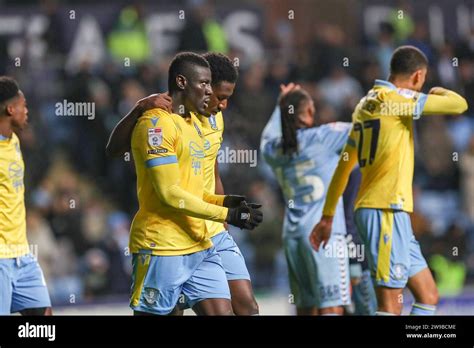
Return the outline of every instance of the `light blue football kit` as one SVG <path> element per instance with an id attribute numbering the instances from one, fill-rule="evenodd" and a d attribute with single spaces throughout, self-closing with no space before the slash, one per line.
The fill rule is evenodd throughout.
<path id="1" fill-rule="evenodd" d="M 316 307 L 321 308 L 348 305 L 350 300 L 349 267 L 348 263 L 347 246 L 345 239 L 346 229 L 342 199 L 339 200 L 333 222 L 333 232 L 327 247 L 317 252 L 310 245 L 309 236 L 313 228 L 321 218 L 326 192 L 351 128 L 351 124 L 338 122 L 316 127 L 297 130 L 299 152 L 292 156 L 283 155 L 282 148 L 280 110 L 277 106 L 263 132 L 261 142 L 261 150 L 264 159 L 272 168 L 282 189 L 286 205 L 283 229 L 283 242 L 289 270 L 290 285 L 296 306 L 300 308 Z"/>

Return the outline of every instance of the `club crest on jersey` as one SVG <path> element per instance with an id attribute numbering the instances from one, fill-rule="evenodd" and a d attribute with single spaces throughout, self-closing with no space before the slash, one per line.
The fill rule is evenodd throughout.
<path id="1" fill-rule="evenodd" d="M 161 145 L 162 144 L 163 136 L 163 131 L 161 127 L 156 127 L 158 128 L 149 128 L 148 131 L 148 141 L 149 145 L 153 147 L 157 147 Z"/>
<path id="2" fill-rule="evenodd" d="M 394 278 L 398 280 L 401 280 L 407 278 L 407 270 L 405 265 L 401 264 L 395 264 L 393 267 Z"/>
<path id="3" fill-rule="evenodd" d="M 211 126 L 212 129 L 214 130 L 218 130 L 217 123 L 214 115 L 211 115 L 209 118 L 209 122 Z"/>
<path id="4" fill-rule="evenodd" d="M 144 291 L 144 298 L 147 305 L 153 305 L 157 301 L 158 293 L 159 295 L 159 291 L 158 289 L 150 288 L 145 288 Z"/>

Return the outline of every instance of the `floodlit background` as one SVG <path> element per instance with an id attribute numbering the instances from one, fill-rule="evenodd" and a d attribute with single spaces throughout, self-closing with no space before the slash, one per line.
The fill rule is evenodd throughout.
<path id="1" fill-rule="evenodd" d="M 117 121 L 129 111 L 137 100 L 151 93 L 166 91 L 167 67 L 174 54 L 181 50 L 225 52 L 239 63 L 240 75 L 236 91 L 225 114 L 224 150 L 257 150 L 261 132 L 275 105 L 280 83 L 299 82 L 311 93 L 316 103 L 318 124 L 334 121 L 350 121 L 352 109 L 377 78 L 387 78 L 390 54 L 398 44 L 411 44 L 420 48 L 429 58 L 431 66 L 425 90 L 437 84 L 456 90 L 466 97 L 472 108 L 462 117 L 433 117 L 416 122 L 415 212 L 412 217 L 414 231 L 435 274 L 442 299 L 439 312 L 447 314 L 474 314 L 474 232 L 474 34 L 474 0 L 395 1 L 355 0 L 165 1 L 0 1 L 0 73 L 11 75 L 18 79 L 29 103 L 31 127 L 20 136 L 26 165 L 27 217 L 29 242 L 36 246 L 57 314 L 130 314 L 127 304 L 131 267 L 127 250 L 130 222 L 137 208 L 133 162 L 130 158 L 108 159 L 104 151 L 108 135 Z M 254 231 L 231 231 L 246 258 L 262 314 L 292 314 L 286 268 L 280 238 L 284 207 L 281 194 L 269 169 L 259 160 L 255 168 L 246 163 L 220 163 L 220 170 L 227 193 L 243 194 L 264 205 L 265 223 Z M 56 104 L 65 102 L 88 102 L 95 107 L 95 117 L 59 116 Z"/>

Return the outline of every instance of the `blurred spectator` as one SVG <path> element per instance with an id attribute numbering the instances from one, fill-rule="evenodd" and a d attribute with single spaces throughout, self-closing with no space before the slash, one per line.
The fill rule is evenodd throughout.
<path id="1" fill-rule="evenodd" d="M 363 95 L 363 92 L 360 83 L 353 77 L 348 74 L 347 69 L 340 66 L 333 66 L 330 76 L 322 80 L 318 85 L 319 90 L 324 100 L 332 106 L 339 115 L 352 114 L 353 109 Z"/>
<path id="2" fill-rule="evenodd" d="M 253 245 L 259 246 L 257 252 L 255 253 L 253 262 L 254 270 L 253 282 L 257 288 L 271 288 L 275 286 L 276 274 L 276 255 L 281 246 L 281 241 L 283 218 L 283 212 L 281 208 L 282 198 L 274 190 L 270 190 L 268 186 L 262 181 L 253 183 L 250 189 L 249 196 L 252 201 L 260 202 L 263 206 L 263 211 L 265 218 L 263 223 L 255 231 L 248 231 L 249 238 Z"/>
<path id="3" fill-rule="evenodd" d="M 364 92 L 370 90 L 373 86 L 375 79 L 386 79 L 388 75 L 386 77 L 377 61 L 372 59 L 363 63 L 362 66 L 361 87 Z"/>
<path id="4" fill-rule="evenodd" d="M 124 58 L 130 58 L 130 66 L 140 63 L 146 60 L 150 57 L 150 46 L 142 16 L 142 10 L 140 6 L 135 5 L 126 7 L 120 12 L 118 20 L 108 37 L 108 45 L 111 56 L 120 64 L 124 64 Z"/>
<path id="5" fill-rule="evenodd" d="M 426 22 L 422 21 L 417 21 L 413 32 L 411 36 L 403 43 L 406 45 L 412 45 L 418 48 L 425 54 L 429 61 L 430 65 L 434 63 L 434 53 L 428 35 L 428 28 Z"/>
<path id="6" fill-rule="evenodd" d="M 310 54 L 313 66 L 313 74 L 312 79 L 317 81 L 328 75 L 328 73 L 332 71 L 335 66 L 340 67 L 342 66 L 344 57 L 350 57 L 345 46 L 345 35 L 343 29 L 336 25 L 325 23 L 315 23 L 314 26 L 317 36 L 310 48 Z"/>
<path id="7" fill-rule="evenodd" d="M 438 290 L 441 296 L 450 296 L 459 295 L 462 291 L 466 277 L 466 267 L 465 263 L 466 255 L 466 238 L 464 230 L 456 224 L 450 226 L 445 234 L 433 242 L 433 254 L 429 259 L 429 264 L 433 271 L 436 281 Z"/>
<path id="8" fill-rule="evenodd" d="M 231 98 L 241 116 L 239 120 L 235 117 L 226 117 L 226 129 L 230 131 L 232 135 L 238 135 L 241 139 L 245 140 L 250 147 L 254 149 L 258 148 L 259 141 L 259 137 L 265 123 L 264 122 L 273 109 L 276 101 L 265 86 L 264 83 L 267 72 L 266 67 L 261 63 L 255 63 L 240 77 L 235 96 Z M 235 128 L 235 123 L 240 124 L 241 130 Z"/>
<path id="9" fill-rule="evenodd" d="M 456 168 L 454 164 L 454 148 L 446 126 L 446 121 L 441 117 L 428 117 L 423 120 L 423 128 L 420 139 L 419 159 L 424 167 L 430 179 L 424 187 L 425 189 L 440 190 L 455 189 L 457 184 Z"/>
<path id="10" fill-rule="evenodd" d="M 415 26 L 413 18 L 413 10 L 411 4 L 409 0 L 399 0 L 396 7 L 390 12 L 389 19 L 390 23 L 394 29 L 395 34 L 395 38 L 397 43 L 401 43 L 410 36 L 413 32 Z"/>
<path id="11" fill-rule="evenodd" d="M 467 37 L 461 38 L 456 47 L 456 55 L 460 60 L 467 59 L 472 61 L 474 57 L 474 28 L 471 28 L 471 29 Z"/>
<path id="12" fill-rule="evenodd" d="M 474 101 L 474 56 L 469 59 L 465 58 L 461 59 L 459 63 L 459 69 L 460 89 L 465 97 L 469 101 Z M 472 116 L 474 113 L 471 105 L 466 113 Z"/>
<path id="13" fill-rule="evenodd" d="M 441 85 L 451 89 L 456 87 L 457 83 L 457 77 L 456 70 L 454 66 L 454 62 L 453 60 L 454 56 L 454 52 L 453 47 L 449 44 L 445 44 L 440 50 L 440 55 L 438 58 L 436 69 L 438 74 Z"/>
<path id="14" fill-rule="evenodd" d="M 108 293 L 110 283 L 109 282 L 108 273 L 110 265 L 107 255 L 101 250 L 96 248 L 92 248 L 87 251 L 82 261 L 82 271 L 84 278 L 84 294 L 86 301 L 98 296 L 104 295 Z"/>
<path id="15" fill-rule="evenodd" d="M 463 202 L 463 209 L 471 221 L 474 225 L 474 134 L 470 139 L 469 145 L 465 152 L 461 155 L 459 165 L 461 172 L 461 190 Z"/>
<path id="16" fill-rule="evenodd" d="M 202 52 L 211 51 L 225 53 L 229 51 L 226 35 L 223 28 L 215 19 L 214 7 L 206 0 L 192 0 L 188 2 L 191 6 L 190 15 L 185 17 L 186 21 L 184 28 L 180 33 L 178 51 L 189 51 Z"/>
<path id="17" fill-rule="evenodd" d="M 392 25 L 383 21 L 380 25 L 380 31 L 377 40 L 375 51 L 375 55 L 377 59 L 381 72 L 381 76 L 383 79 L 387 79 L 389 75 L 390 71 L 390 61 L 393 51 L 396 47 L 394 37 L 394 29 Z"/>
<path id="18" fill-rule="evenodd" d="M 28 242 L 33 248 L 32 253 L 38 252 L 36 256 L 40 264 L 41 264 L 44 276 L 47 282 L 54 276 L 55 267 L 55 263 L 58 262 L 58 246 L 48 222 L 42 217 L 41 212 L 31 207 L 29 207 L 27 215 L 27 226 Z"/>
<path id="19" fill-rule="evenodd" d="M 56 0 L 42 0 L 42 6 L 46 15 L 48 19 L 48 26 L 43 36 L 47 44 L 49 54 L 61 54 L 65 53 L 64 40 L 64 30 L 62 22 L 60 16 L 62 15 L 59 10 L 58 3 Z"/>

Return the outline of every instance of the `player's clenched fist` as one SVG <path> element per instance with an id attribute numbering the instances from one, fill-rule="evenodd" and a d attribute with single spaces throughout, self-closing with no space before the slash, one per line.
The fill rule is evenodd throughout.
<path id="1" fill-rule="evenodd" d="M 246 199 L 246 197 L 245 196 L 235 195 L 226 195 L 224 199 L 223 204 L 224 207 L 233 208 L 239 207 L 241 203 L 245 201 Z"/>
<path id="2" fill-rule="evenodd" d="M 323 244 L 323 248 L 326 246 L 331 235 L 332 223 L 332 217 L 327 216 L 323 216 L 320 221 L 313 229 L 310 235 L 310 242 L 313 247 L 316 251 L 319 251 L 319 247 Z"/>
<path id="3" fill-rule="evenodd" d="M 259 208 L 261 208 L 261 204 L 249 203 L 241 202 L 239 206 L 234 208 L 229 208 L 226 220 L 226 222 L 239 228 L 244 229 L 253 230 L 257 226 L 263 221 L 263 214 Z"/>

